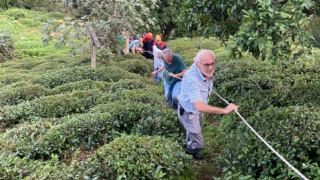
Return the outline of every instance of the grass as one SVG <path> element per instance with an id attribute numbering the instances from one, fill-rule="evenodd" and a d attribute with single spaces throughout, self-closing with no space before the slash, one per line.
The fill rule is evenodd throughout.
<path id="1" fill-rule="evenodd" d="M 0 31 L 6 31 L 11 33 L 14 39 L 14 45 L 16 49 L 15 53 L 18 57 L 22 58 L 29 57 L 39 57 L 56 54 L 66 54 L 69 52 L 70 48 L 66 46 L 58 49 L 54 47 L 57 41 L 53 41 L 48 44 L 50 45 L 44 46 L 42 44 L 42 34 L 40 33 L 40 29 L 41 23 L 48 21 L 46 20 L 60 19 L 65 16 L 61 13 L 51 12 L 49 13 L 45 12 L 41 12 L 29 10 L 19 9 L 14 8 L 6 11 L 0 14 Z"/>

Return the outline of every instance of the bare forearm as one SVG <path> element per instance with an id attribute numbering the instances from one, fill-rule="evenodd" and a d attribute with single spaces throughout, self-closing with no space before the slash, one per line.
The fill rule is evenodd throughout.
<path id="1" fill-rule="evenodd" d="M 238 109 L 238 106 L 235 105 L 231 103 L 232 104 L 230 104 L 225 108 L 216 107 L 212 106 L 206 104 L 201 101 L 196 101 L 195 103 L 194 101 L 195 108 L 196 106 L 197 111 L 209 114 L 229 114 L 233 111 Z"/>
<path id="2" fill-rule="evenodd" d="M 186 68 L 185 70 L 184 70 L 181 72 L 177 74 L 174 74 L 178 77 L 182 77 L 185 73 L 187 70 Z"/>
<path id="3" fill-rule="evenodd" d="M 224 108 L 215 107 L 208 105 L 204 106 L 201 106 L 197 108 L 197 111 L 208 114 L 226 114 L 226 109 Z"/>

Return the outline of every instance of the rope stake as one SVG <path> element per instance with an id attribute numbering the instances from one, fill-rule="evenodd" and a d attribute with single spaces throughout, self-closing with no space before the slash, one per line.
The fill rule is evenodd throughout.
<path id="1" fill-rule="evenodd" d="M 240 114 L 236 109 L 235 112 L 242 120 L 250 129 L 268 148 L 274 153 L 288 166 L 303 179 L 305 180 L 309 180 L 306 177 L 293 166 L 282 156 L 267 142 L 252 128 L 249 124 Z M 211 91 L 216 95 L 223 101 L 228 105 L 231 104 L 228 101 L 223 98 L 217 93 L 213 90 Z"/>

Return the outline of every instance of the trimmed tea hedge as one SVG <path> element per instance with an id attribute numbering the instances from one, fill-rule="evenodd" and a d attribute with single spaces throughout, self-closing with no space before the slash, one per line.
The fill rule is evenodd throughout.
<path id="1" fill-rule="evenodd" d="M 138 89 L 142 89 L 146 87 L 144 82 L 138 79 L 123 79 L 121 80 L 120 80 L 112 85 L 110 89 L 111 92 L 120 91 L 125 89 L 130 90 Z"/>
<path id="2" fill-rule="evenodd" d="M 186 165 L 188 157 L 182 149 L 180 145 L 176 142 L 156 136 L 147 136 L 143 137 L 135 136 L 123 136 L 100 148 L 92 155 L 88 159 L 81 163 L 73 170 L 75 178 L 96 179 L 122 179 L 122 178 L 134 180 L 143 179 L 176 179 L 175 177 L 181 173 L 182 173 Z"/>
<path id="3" fill-rule="evenodd" d="M 146 60 L 140 60 L 130 59 L 125 61 L 119 62 L 113 62 L 110 64 L 111 66 L 120 67 L 127 71 L 132 73 L 139 74 L 142 76 L 147 76 L 151 75 L 151 74 L 153 70 L 153 61 L 145 59 Z"/>
<path id="4" fill-rule="evenodd" d="M 78 113 L 85 112 L 89 108 L 97 104 L 97 100 L 102 94 L 97 91 L 92 90 L 90 91 L 78 91 L 68 94 L 49 96 L 43 97 L 29 102 L 25 102 L 17 105 L 11 106 L 7 106 L 3 108 L 2 112 L 0 112 L 1 122 L 6 124 L 10 124 L 15 123 L 23 119 L 29 119 L 33 117 L 61 117 L 73 113 Z"/>
<path id="5" fill-rule="evenodd" d="M 124 100 L 128 102 L 126 103 L 132 103 L 141 102 L 145 104 L 151 103 L 149 104 L 153 105 L 157 105 L 155 106 L 162 105 L 163 98 L 164 97 L 157 94 L 153 91 L 149 89 L 142 89 L 126 90 L 127 89 L 120 91 L 116 91 L 116 92 L 104 97 L 100 98 L 99 100 L 99 104 L 102 104 L 109 101 L 115 101 Z"/>
<path id="6" fill-rule="evenodd" d="M 139 79 L 139 75 L 131 73 L 124 70 L 120 68 L 109 66 L 111 67 L 103 67 L 95 69 L 91 69 L 93 68 L 86 66 L 84 67 L 79 67 L 64 69 L 60 71 L 50 73 L 35 77 L 33 80 L 34 83 L 38 83 L 43 85 L 49 88 L 53 88 L 60 85 L 68 83 L 73 82 L 89 79 L 94 80 L 110 82 L 115 82 L 120 80 L 121 79 Z"/>
<path id="7" fill-rule="evenodd" d="M 36 85 L 30 84 L 27 83 L 29 82 L 24 82 L 22 83 L 26 85 L 22 85 L 21 83 L 17 83 L 1 88 L 0 93 L 0 106 L 8 105 L 12 105 L 20 103 L 25 101 L 32 100 L 39 97 L 44 96 L 46 93 L 47 89 L 40 85 L 34 84 Z"/>
<path id="8" fill-rule="evenodd" d="M 84 90 L 93 90 L 108 91 L 112 85 L 111 83 L 107 83 L 102 81 L 96 81 L 88 79 L 87 80 L 79 81 L 61 85 L 49 90 L 48 93 L 50 95 L 60 94 L 63 93 L 69 93 L 73 91 Z"/>
<path id="9" fill-rule="evenodd" d="M 298 169 L 310 179 L 314 179 L 320 177 L 320 168 L 312 165 L 319 162 L 320 146 L 320 141 L 318 137 L 320 126 L 319 120 L 320 120 L 319 108 L 311 110 L 304 106 L 291 106 L 293 107 L 279 108 L 271 107 L 263 111 L 257 112 L 255 116 L 250 117 L 248 121 L 258 132 L 264 138 L 281 154 L 294 166 Z M 266 179 L 270 178 L 289 179 L 294 178 L 293 174 L 289 172 L 289 168 L 275 155 L 267 149 L 265 145 L 258 139 L 254 135 L 245 125 L 234 116 L 225 116 L 226 123 L 222 125 L 222 129 L 225 140 L 223 143 L 228 142 L 225 149 L 227 161 L 223 160 L 223 163 L 228 162 L 227 166 L 233 175 L 240 173 L 237 175 L 249 176 L 253 179 Z M 304 169 L 303 164 L 309 168 Z M 229 178 L 228 174 L 224 177 Z"/>

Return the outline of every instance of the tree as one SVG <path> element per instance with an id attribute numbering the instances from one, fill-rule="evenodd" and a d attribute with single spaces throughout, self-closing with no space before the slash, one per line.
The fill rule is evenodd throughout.
<path id="1" fill-rule="evenodd" d="M 148 16 L 149 8 L 144 4 L 142 0 L 78 0 L 76 2 L 80 10 L 81 8 L 84 16 L 79 19 L 67 18 L 61 21 L 50 21 L 43 27 L 42 31 L 45 36 L 43 38 L 43 43 L 46 44 L 53 39 L 57 39 L 60 43 L 56 45 L 68 45 L 72 47 L 73 53 L 82 53 L 87 54 L 90 50 L 89 45 L 90 39 L 89 34 L 86 28 L 87 23 L 92 25 L 100 41 L 107 51 L 112 52 L 118 51 L 120 49 L 119 44 L 116 38 L 123 31 L 130 32 L 131 34 L 135 34 L 135 29 L 145 25 L 142 19 L 141 20 L 142 15 Z M 155 4 L 155 0 L 151 1 Z"/>
<path id="2" fill-rule="evenodd" d="M 11 7 L 15 6 L 18 2 L 18 0 L 1 0 L 0 3 L 0 8 L 4 9 L 5 10 L 6 10 Z"/>
<path id="3" fill-rule="evenodd" d="M 242 56 L 242 53 L 247 51 L 257 58 L 266 59 L 268 55 L 270 59 L 277 59 L 283 57 L 288 58 L 293 56 L 295 58 L 312 48 L 307 42 L 307 39 L 311 37 L 306 28 L 310 22 L 303 11 L 313 7 L 313 2 L 309 0 L 228 0 L 214 1 L 206 0 L 202 1 L 198 0 L 188 0 L 184 5 L 182 11 L 181 20 L 187 28 L 199 31 L 206 36 L 214 36 L 218 37 L 224 42 L 228 40 L 232 36 L 234 36 L 235 46 L 231 48 L 233 57 Z"/>
<path id="4" fill-rule="evenodd" d="M 153 19 L 154 23 L 155 24 L 149 24 L 149 29 L 144 31 L 149 31 L 154 33 L 157 34 L 161 34 L 164 41 L 168 40 L 173 31 L 177 29 L 178 28 L 180 23 L 177 18 L 180 14 L 181 4 L 182 6 L 183 1 L 181 0 L 161 0 L 156 4 L 154 8 L 151 9 L 150 14 L 149 16 L 143 17 L 144 21 L 148 24 L 149 19 Z M 150 7 L 152 2 L 146 0 L 145 2 L 149 5 Z"/>

